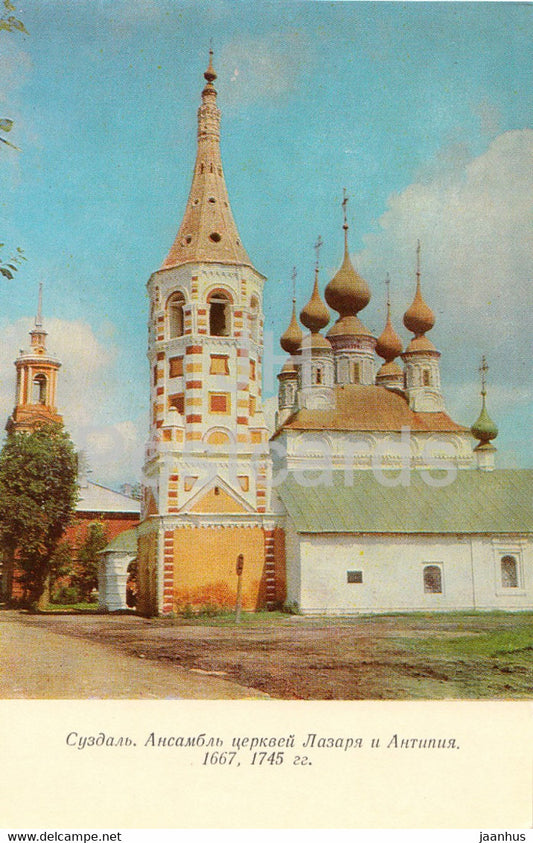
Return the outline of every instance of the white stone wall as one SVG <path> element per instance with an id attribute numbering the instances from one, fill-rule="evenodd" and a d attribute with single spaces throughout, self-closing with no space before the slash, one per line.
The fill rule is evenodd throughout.
<path id="1" fill-rule="evenodd" d="M 453 470 L 474 467 L 475 456 L 472 448 L 474 440 L 469 431 L 453 433 L 430 433 L 406 430 L 402 433 L 382 431 L 365 432 L 321 431 L 303 431 L 284 429 L 274 440 L 275 445 L 271 448 L 274 465 L 279 469 L 282 465 L 287 470 L 302 470 L 315 463 L 315 469 L 326 468 L 350 472 L 363 469 L 398 469 L 403 466 L 419 470 L 434 467 Z"/>
<path id="2" fill-rule="evenodd" d="M 458 536 L 324 534 L 297 535 L 289 527 L 287 536 L 288 578 L 288 600 L 297 602 L 301 612 L 341 614 L 398 611 L 439 611 L 467 609 L 481 609 L 524 610 L 533 608 L 533 542 L 513 536 L 498 537 Z M 518 588 L 502 587 L 501 557 L 511 554 L 518 562 Z M 425 593 L 423 572 L 426 565 L 438 565 L 442 574 L 442 593 Z M 347 571 L 362 572 L 362 583 L 347 583 Z"/>
<path id="3" fill-rule="evenodd" d="M 126 587 L 128 576 L 128 567 L 136 558 L 135 554 L 118 551 L 109 551 L 101 555 L 98 568 L 99 609 L 110 611 L 127 610 L 126 593 Z"/>

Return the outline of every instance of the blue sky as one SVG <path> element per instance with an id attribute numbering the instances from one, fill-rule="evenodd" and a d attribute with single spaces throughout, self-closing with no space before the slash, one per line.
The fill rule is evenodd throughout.
<path id="1" fill-rule="evenodd" d="M 379 334 L 384 323 L 385 272 L 391 273 L 394 324 L 407 341 L 401 318 L 413 295 L 416 238 L 421 238 L 424 293 L 438 318 L 431 337 L 442 353 L 441 368 L 448 408 L 458 422 L 472 424 L 479 408 L 478 366 L 482 352 L 489 358 L 489 407 L 499 426 L 499 465 L 527 465 L 529 460 L 531 293 L 531 109 L 530 7 L 513 3 L 261 2 L 170 2 L 166 0 L 27 0 L 16 9 L 30 35 L 0 32 L 0 116 L 16 120 L 10 139 L 23 151 L 0 149 L 1 233 L 5 256 L 20 245 L 28 259 L 15 281 L 0 283 L 0 319 L 5 338 L 0 363 L 0 400 L 4 417 L 11 411 L 14 389 L 13 357 L 25 342 L 40 280 L 44 285 L 44 308 L 50 348 L 62 356 L 59 406 L 78 446 L 88 448 L 94 479 L 114 484 L 137 477 L 147 430 L 146 281 L 167 254 L 182 217 L 194 162 L 196 115 L 210 40 L 213 44 L 222 119 L 222 152 L 230 199 L 241 237 L 256 267 L 268 277 L 265 295 L 266 328 L 277 338 L 289 319 L 291 269 L 296 265 L 298 307 L 309 298 L 316 236 L 322 235 L 322 289 L 342 259 L 342 187 L 349 192 L 350 247 L 357 266 L 372 287 L 373 299 L 361 318 Z"/>

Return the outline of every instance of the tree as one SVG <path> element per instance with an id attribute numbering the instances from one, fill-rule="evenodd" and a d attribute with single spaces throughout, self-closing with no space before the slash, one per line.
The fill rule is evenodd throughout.
<path id="1" fill-rule="evenodd" d="M 23 23 L 12 14 L 15 10 L 15 6 L 8 0 L 3 0 L 4 14 L 0 16 L 0 30 L 4 30 L 10 32 L 18 31 L 27 34 L 28 33 Z M 0 130 L 4 132 L 10 132 L 13 125 L 13 121 L 7 118 L 0 119 Z M 0 141 L 5 144 L 13 148 L 19 150 L 16 146 L 0 135 Z"/>
<path id="2" fill-rule="evenodd" d="M 26 259 L 21 248 L 17 247 L 17 254 L 13 257 L 5 261 L 0 258 L 0 273 L 9 280 L 13 280 L 14 274 L 18 269 L 21 262 Z M 3 249 L 4 244 L 0 242 L 0 249 Z"/>
<path id="3" fill-rule="evenodd" d="M 45 589 L 54 552 L 75 508 L 77 499 L 77 463 L 73 444 L 68 434 L 60 424 L 42 425 L 33 432 L 9 433 L 0 455 L 0 543 L 8 566 L 7 589 L 10 597 L 15 561 L 20 573 L 20 582 L 24 592 L 23 602 L 27 606 L 36 606 Z"/>
<path id="4" fill-rule="evenodd" d="M 0 18 L 0 30 L 15 31 L 19 31 L 28 34 L 24 24 L 13 15 L 12 12 L 16 11 L 15 6 L 8 0 L 3 0 L 4 14 Z"/>
<path id="5" fill-rule="evenodd" d="M 98 587 L 98 573 L 99 551 L 103 550 L 109 542 L 104 525 L 99 522 L 93 522 L 88 527 L 85 539 L 78 548 L 77 555 L 77 568 L 72 581 L 78 590 L 81 602 L 89 602 L 92 590 Z"/>

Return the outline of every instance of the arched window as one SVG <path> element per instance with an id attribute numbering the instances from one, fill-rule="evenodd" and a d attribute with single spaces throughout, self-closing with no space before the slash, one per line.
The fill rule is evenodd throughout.
<path id="1" fill-rule="evenodd" d="M 321 366 L 313 367 L 313 376 L 312 380 L 314 385 L 321 385 L 323 382 L 323 370 Z"/>
<path id="2" fill-rule="evenodd" d="M 423 573 L 424 591 L 426 593 L 442 593 L 442 573 L 440 567 L 437 565 L 428 565 L 424 567 Z"/>
<path id="3" fill-rule="evenodd" d="M 501 560 L 501 580 L 503 588 L 518 588 L 518 567 L 516 557 L 508 555 L 503 557 Z"/>
<path id="4" fill-rule="evenodd" d="M 428 369 L 424 369 L 422 373 L 422 380 L 423 386 L 430 386 L 430 372 Z"/>
<path id="5" fill-rule="evenodd" d="M 171 296 L 168 302 L 167 308 L 168 320 L 168 335 L 170 339 L 183 336 L 184 330 L 184 311 L 185 299 L 182 293 L 178 292 Z"/>
<path id="6" fill-rule="evenodd" d="M 33 382 L 32 403 L 37 404 L 37 403 L 46 404 L 47 398 L 47 381 L 46 376 L 42 374 L 38 374 L 34 379 Z"/>
<path id="7" fill-rule="evenodd" d="M 211 336 L 231 336 L 231 299 L 227 293 L 220 291 L 215 291 L 208 297 L 209 311 L 209 331 Z"/>
<path id="8" fill-rule="evenodd" d="M 258 316 L 259 310 L 259 306 L 257 298 L 253 296 L 250 301 L 250 334 L 251 338 L 254 342 L 258 342 L 259 326 L 259 320 Z"/>
<path id="9" fill-rule="evenodd" d="M 361 383 L 361 376 L 360 363 L 358 362 L 352 361 L 352 383 L 357 384 Z"/>

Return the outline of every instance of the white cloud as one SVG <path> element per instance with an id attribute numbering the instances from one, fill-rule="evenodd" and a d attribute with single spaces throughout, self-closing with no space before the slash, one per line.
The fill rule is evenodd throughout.
<path id="1" fill-rule="evenodd" d="M 230 79 L 224 94 L 224 108 L 245 107 L 263 98 L 276 99 L 286 94 L 295 88 L 309 60 L 309 45 L 304 45 L 302 37 L 296 32 L 284 32 L 282 36 L 274 33 L 256 38 L 237 38 L 224 47 L 216 61 L 221 77 L 225 82 Z"/>
<path id="2" fill-rule="evenodd" d="M 120 384 L 115 373 L 116 348 L 109 344 L 103 345 L 94 334 L 90 326 L 83 322 L 48 318 L 44 324 L 48 332 L 47 351 L 63 363 L 59 373 L 57 405 L 77 449 L 86 451 L 92 480 L 116 486 L 122 482 L 139 479 L 143 455 L 143 445 L 147 429 L 147 419 L 123 419 L 124 411 L 121 405 Z M 28 331 L 32 328 L 32 320 L 24 318 L 3 328 L 3 341 L 0 347 L 0 404 L 5 421 L 12 411 L 15 397 L 15 369 L 13 363 L 19 349 L 27 349 L 29 345 Z"/>
<path id="3" fill-rule="evenodd" d="M 422 244 L 422 278 L 424 297 L 436 314 L 436 325 L 430 336 L 443 353 L 442 365 L 445 381 L 457 386 L 471 383 L 476 377 L 481 354 L 486 354 L 490 364 L 489 385 L 508 388 L 510 401 L 515 402 L 531 384 L 529 353 L 531 330 L 531 260 L 533 253 L 531 219 L 533 131 L 525 129 L 506 132 L 497 137 L 482 155 L 464 160 L 456 155 L 448 168 L 437 167 L 433 175 L 410 185 L 400 193 L 390 197 L 387 210 L 379 220 L 379 230 L 365 238 L 365 247 L 357 259 L 358 267 L 368 279 L 381 279 L 388 270 L 394 279 L 393 295 L 397 311 L 404 311 L 414 293 L 415 246 L 418 237 Z"/>

